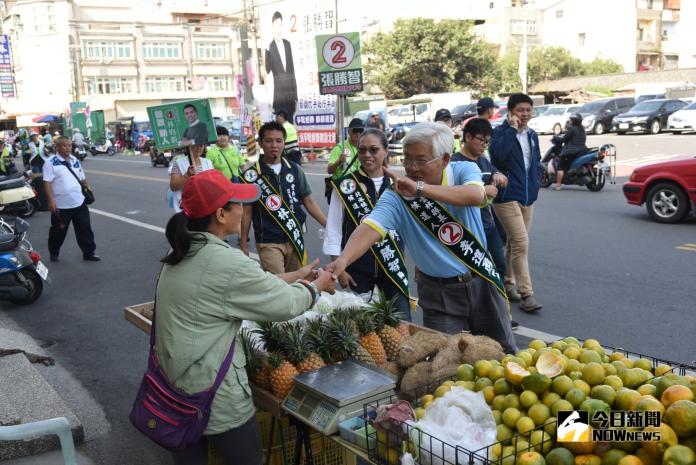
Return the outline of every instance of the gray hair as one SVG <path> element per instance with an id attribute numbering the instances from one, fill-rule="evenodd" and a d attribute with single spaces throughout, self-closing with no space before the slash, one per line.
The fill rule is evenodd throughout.
<path id="1" fill-rule="evenodd" d="M 430 144 L 432 153 L 434 159 L 441 158 L 445 154 L 452 154 L 454 147 L 454 139 L 451 128 L 443 124 L 431 122 L 423 122 L 414 126 L 406 135 L 401 142 L 404 149 L 409 145 L 421 143 L 422 144 Z"/>

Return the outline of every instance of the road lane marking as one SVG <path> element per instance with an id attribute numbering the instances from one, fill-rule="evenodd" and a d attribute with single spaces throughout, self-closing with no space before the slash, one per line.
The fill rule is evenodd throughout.
<path id="1" fill-rule="evenodd" d="M 676 246 L 675 248 L 680 250 L 696 252 L 696 244 L 691 243 L 687 243 L 679 246 Z"/>
<path id="2" fill-rule="evenodd" d="M 142 222 L 137 220 L 112 213 L 98 209 L 90 207 L 89 210 L 94 213 L 103 216 L 119 221 L 135 226 L 145 229 L 163 234 L 165 233 L 165 228 Z M 250 252 L 249 256 L 255 260 L 259 261 L 260 257 L 256 253 Z"/>
<path id="3" fill-rule="evenodd" d="M 115 162 L 130 163 L 145 164 L 149 164 L 151 163 L 147 160 L 137 161 L 139 160 L 125 160 L 121 159 L 105 158 L 100 158 L 94 157 L 92 158 L 88 158 L 88 160 L 100 161 Z"/>
<path id="4" fill-rule="evenodd" d="M 527 337 L 531 339 L 538 339 L 542 340 L 546 342 L 551 342 L 562 339 L 562 336 L 559 336 L 549 333 L 522 326 L 520 326 L 512 331 L 514 334 L 523 336 Z"/>
<path id="5" fill-rule="evenodd" d="M 152 177 L 119 173 L 108 172 L 95 170 L 83 170 L 87 173 L 92 174 L 103 175 L 107 176 L 120 177 L 132 179 L 152 181 L 166 183 L 170 183 L 169 179 L 157 178 Z"/>

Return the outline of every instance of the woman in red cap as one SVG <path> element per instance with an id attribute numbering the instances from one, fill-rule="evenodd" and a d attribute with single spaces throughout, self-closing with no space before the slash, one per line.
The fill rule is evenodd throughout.
<path id="1" fill-rule="evenodd" d="M 317 261 L 295 272 L 277 276 L 263 271 L 259 264 L 225 242 L 224 237 L 239 233 L 242 214 L 242 204 L 256 201 L 261 193 L 255 184 L 233 184 L 215 169 L 192 176 L 182 189 L 182 212 L 173 215 L 166 227 L 166 236 L 172 250 L 162 259 L 163 265 L 156 292 L 156 354 L 161 368 L 174 386 L 187 393 L 195 393 L 210 388 L 244 320 L 259 321 L 284 321 L 299 315 L 311 308 L 317 300 L 321 291 L 334 292 L 334 279 L 330 272 L 315 269 Z M 235 350 L 230 368 L 215 394 L 207 427 L 198 447 L 173 452 L 175 464 L 207 464 L 208 443 L 212 442 L 228 464 L 243 465 L 259 465 L 261 461 L 261 440 L 246 373 L 244 351 Z"/>

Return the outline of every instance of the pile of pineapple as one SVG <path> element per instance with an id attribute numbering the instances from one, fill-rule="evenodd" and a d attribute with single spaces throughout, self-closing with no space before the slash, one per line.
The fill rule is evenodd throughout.
<path id="1" fill-rule="evenodd" d="M 316 370 L 328 365 L 351 359 L 376 366 L 393 374 L 397 369 L 395 361 L 402 340 L 409 336 L 409 328 L 402 320 L 404 315 L 396 310 L 395 299 L 388 299 L 381 292 L 378 300 L 367 307 L 335 310 L 332 314 L 303 322 L 259 323 L 259 329 L 252 330 L 262 338 L 259 343 L 247 329 L 240 331 L 239 339 L 247 358 L 247 370 L 250 380 L 259 387 L 269 390 L 279 398 L 285 398 L 293 386 L 293 379 L 297 374 Z"/>

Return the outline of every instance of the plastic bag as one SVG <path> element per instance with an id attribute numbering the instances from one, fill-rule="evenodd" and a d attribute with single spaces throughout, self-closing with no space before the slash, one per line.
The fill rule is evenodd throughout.
<path id="1" fill-rule="evenodd" d="M 415 423 L 409 421 L 408 434 L 411 442 L 417 446 L 419 461 L 422 465 L 441 465 L 457 463 L 456 447 L 460 447 L 473 452 L 496 442 L 496 425 L 494 417 L 481 392 L 473 392 L 463 388 L 455 387 L 431 405 L 427 410 L 423 418 Z M 463 458 L 460 451 L 459 463 L 463 463 Z"/>

